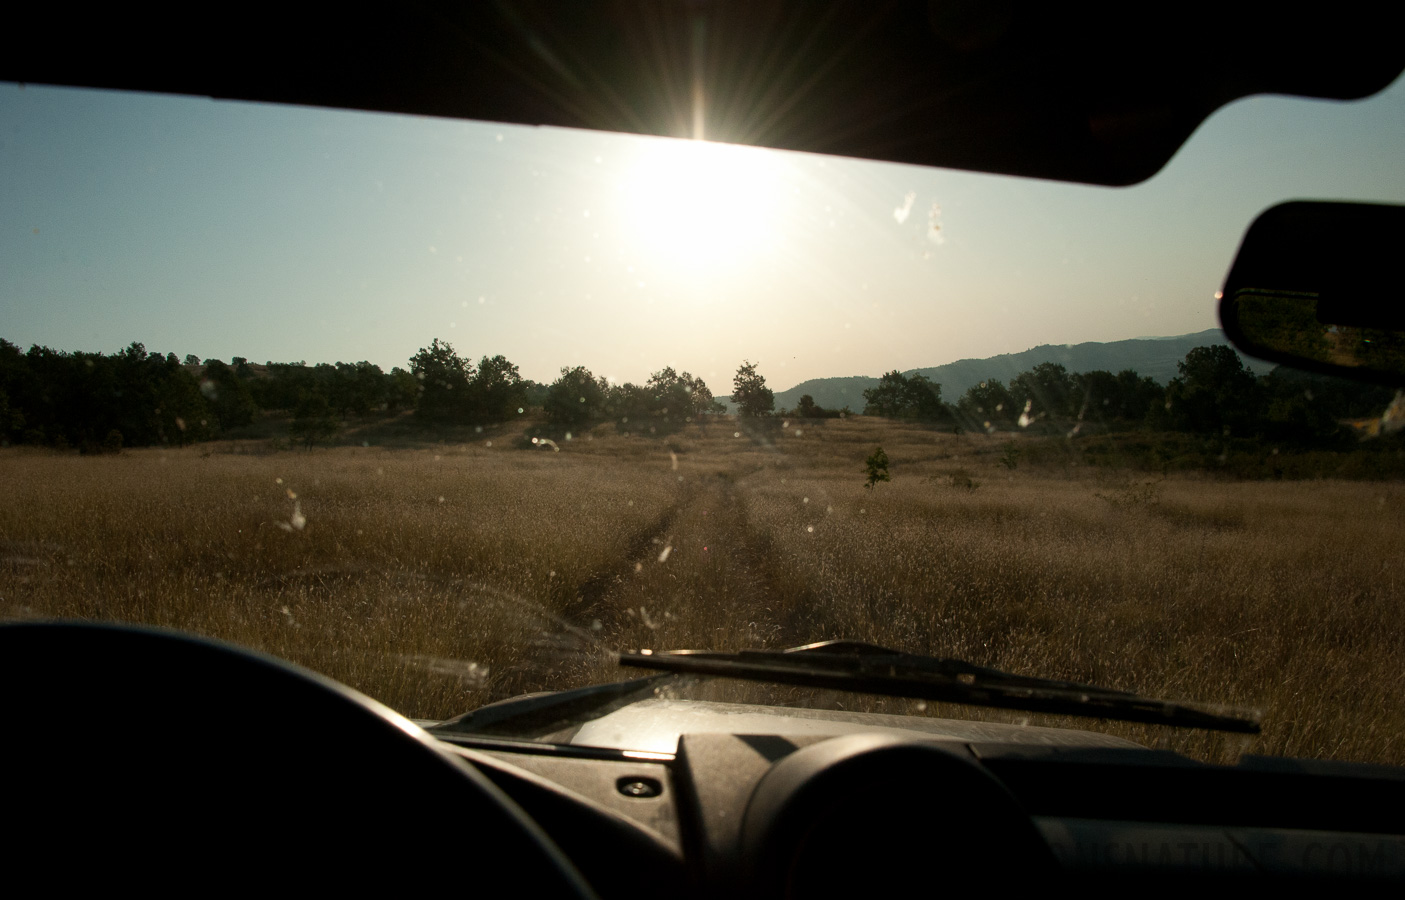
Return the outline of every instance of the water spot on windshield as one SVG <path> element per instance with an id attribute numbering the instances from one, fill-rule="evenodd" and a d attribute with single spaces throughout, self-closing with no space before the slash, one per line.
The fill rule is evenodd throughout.
<path id="1" fill-rule="evenodd" d="M 432 673 L 455 678 L 464 688 L 480 688 L 488 685 L 489 667 L 471 661 L 423 655 L 402 655 L 398 657 L 401 662 L 423 669 Z"/>
<path id="2" fill-rule="evenodd" d="M 939 204 L 934 202 L 929 212 L 928 233 L 928 238 L 931 242 L 939 245 L 944 243 L 944 235 L 942 230 L 941 217 L 941 208 Z"/>
<path id="3" fill-rule="evenodd" d="M 915 191 L 908 191 L 904 197 L 903 204 L 893 210 L 893 216 L 898 224 L 904 224 L 908 218 L 917 196 Z"/>
<path id="4" fill-rule="evenodd" d="M 1025 428 L 1032 424 L 1035 420 L 1035 416 L 1031 414 L 1032 406 L 1032 400 L 1027 400 L 1025 404 L 1024 409 L 1019 417 L 1018 423 L 1021 428 Z"/>

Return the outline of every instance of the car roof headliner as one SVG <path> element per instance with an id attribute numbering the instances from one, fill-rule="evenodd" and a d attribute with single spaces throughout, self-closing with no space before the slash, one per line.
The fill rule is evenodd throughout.
<path id="1" fill-rule="evenodd" d="M 123 89 L 708 139 L 870 159 L 1110 185 L 1134 184 L 1156 173 L 1206 116 L 1230 100 L 1260 92 L 1353 100 L 1381 90 L 1405 68 L 1399 10 L 1346 1 L 1305 14 L 1274 3 L 1146 5 L 899 0 L 786 0 L 589 0 L 439 4 L 412 0 L 376 9 L 356 5 L 310 10 L 259 2 L 206 7 L 183 23 L 168 7 L 82 7 L 60 4 L 11 12 L 0 80 Z"/>

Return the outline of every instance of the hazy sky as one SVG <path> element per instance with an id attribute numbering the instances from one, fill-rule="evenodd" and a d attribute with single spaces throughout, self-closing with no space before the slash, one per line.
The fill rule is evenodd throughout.
<path id="1" fill-rule="evenodd" d="M 112 352 L 137 339 L 155 350 L 229 359 L 324 362 L 370 359 L 388 370 L 439 336 L 468 357 L 504 354 L 529 378 L 550 382 L 562 366 L 586 365 L 598 374 L 638 382 L 666 364 L 701 375 L 722 395 L 742 358 L 750 358 L 778 391 L 811 377 L 880 373 L 1060 343 L 1180 334 L 1215 327 L 1214 298 L 1245 227 L 1262 209 L 1290 197 L 1405 201 L 1405 84 L 1399 82 L 1373 99 L 1347 104 L 1262 97 L 1241 101 L 1212 116 L 1160 175 L 1135 189 L 1108 189 L 616 135 L 165 97 L 0 84 L 0 336 L 20 345 Z"/>

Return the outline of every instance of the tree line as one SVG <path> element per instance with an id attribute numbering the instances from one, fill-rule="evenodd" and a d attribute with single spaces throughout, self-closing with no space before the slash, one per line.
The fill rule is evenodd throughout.
<path id="1" fill-rule="evenodd" d="M 137 342 L 114 354 L 56 351 L 36 345 L 27 351 L 0 339 L 0 442 L 77 448 L 86 452 L 114 451 L 124 446 L 181 445 L 237 433 L 263 413 L 290 416 L 292 436 L 310 444 L 338 432 L 345 417 L 410 412 L 428 427 L 494 425 L 535 409 L 543 411 L 541 432 L 568 433 L 611 420 L 620 432 L 663 435 L 726 410 L 702 379 L 666 366 L 642 384 L 612 384 L 582 366 L 565 367 L 550 385 L 524 379 L 516 366 L 500 354 L 473 362 L 438 338 L 390 373 L 369 362 L 308 365 L 304 362 L 252 364 L 239 356 L 229 361 L 151 352 Z M 1041 427 L 1076 428 L 1095 422 L 1106 431 L 1139 429 L 1341 442 L 1350 435 L 1339 422 L 1379 415 L 1393 392 L 1280 368 L 1263 377 L 1254 376 L 1228 346 L 1194 348 L 1179 365 L 1179 375 L 1165 387 L 1132 371 L 1072 373 L 1056 363 L 1043 363 L 1005 383 L 992 379 L 973 386 L 953 404 L 943 399 L 940 385 L 919 374 L 886 373 L 865 395 L 863 414 L 985 432 Z M 774 396 L 754 362 L 744 361 L 734 376 L 731 399 L 740 417 L 761 420 L 775 415 Z M 822 409 L 806 394 L 786 416 L 818 420 L 853 413 Z"/>
<path id="2" fill-rule="evenodd" d="M 256 364 L 238 356 L 229 361 L 153 352 L 137 341 L 115 354 L 58 351 L 35 345 L 27 352 L 0 338 L 0 443 L 75 448 L 87 452 L 111 452 L 126 446 L 183 445 L 238 433 L 263 413 L 289 416 L 292 437 L 311 443 L 337 433 L 346 417 L 410 412 L 430 427 L 494 425 L 534 409 L 542 409 L 549 427 L 569 430 L 613 418 L 622 432 L 672 433 L 698 417 L 725 411 L 702 379 L 664 367 L 642 384 L 611 384 L 582 367 L 562 368 L 560 378 L 547 386 L 522 377 L 516 365 L 500 355 L 472 361 L 438 338 L 390 373 L 369 362 L 307 365 L 305 361 Z"/>
<path id="3" fill-rule="evenodd" d="M 863 414 L 919 421 L 971 431 L 1007 431 L 1042 426 L 1070 430 L 1093 424 L 1106 431 L 1144 430 L 1324 443 L 1348 442 L 1354 435 L 1342 421 L 1379 416 L 1394 396 L 1394 390 L 1278 367 L 1265 376 L 1256 376 L 1230 346 L 1215 345 L 1193 348 L 1178 365 L 1178 375 L 1164 386 L 1133 371 L 1071 373 L 1061 364 L 1045 362 L 1015 376 L 1007 385 L 993 378 L 973 386 L 952 405 L 942 398 L 940 385 L 919 374 L 907 376 L 895 370 L 884 375 L 875 387 L 865 390 Z M 811 417 L 839 414 L 817 408 L 807 395 L 790 414 Z"/>

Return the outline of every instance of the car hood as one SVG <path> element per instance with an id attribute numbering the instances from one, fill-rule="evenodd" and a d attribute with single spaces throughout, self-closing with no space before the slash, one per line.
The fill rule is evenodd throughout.
<path id="1" fill-rule="evenodd" d="M 935 718 L 688 700 L 643 699 L 585 723 L 572 737 L 570 744 L 659 753 L 675 753 L 681 734 L 711 733 L 795 736 L 832 736 L 853 733 L 883 733 L 915 738 L 1069 747 L 1141 748 L 1137 743 L 1108 735 L 1078 730 Z"/>

